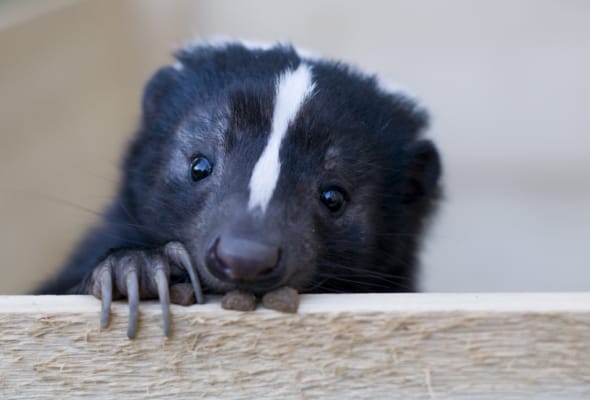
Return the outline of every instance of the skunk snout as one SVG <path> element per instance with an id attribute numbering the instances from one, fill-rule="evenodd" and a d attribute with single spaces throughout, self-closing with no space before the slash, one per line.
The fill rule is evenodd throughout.
<path id="1" fill-rule="evenodd" d="M 272 281 L 280 279 L 279 265 L 281 256 L 281 249 L 279 246 L 250 239 L 241 238 L 229 234 L 218 237 L 210 247 L 207 252 L 206 263 L 210 272 L 220 280 L 242 283 L 256 283 L 264 281 L 267 285 Z"/>

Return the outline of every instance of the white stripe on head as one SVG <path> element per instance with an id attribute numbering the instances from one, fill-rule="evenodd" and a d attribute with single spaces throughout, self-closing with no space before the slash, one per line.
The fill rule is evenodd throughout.
<path id="1" fill-rule="evenodd" d="M 267 144 L 253 170 L 249 185 L 250 195 L 248 207 L 251 211 L 258 206 L 264 213 L 273 195 L 279 177 L 281 165 L 279 158 L 280 147 L 290 124 L 296 117 L 305 100 L 312 94 L 314 87 L 311 70 L 307 64 L 301 64 L 296 70 L 288 70 L 279 77 L 275 89 L 275 103 L 273 113 L 271 131 Z"/>

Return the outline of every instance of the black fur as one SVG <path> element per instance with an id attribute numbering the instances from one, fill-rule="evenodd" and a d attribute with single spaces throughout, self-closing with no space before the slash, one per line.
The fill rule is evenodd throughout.
<path id="1" fill-rule="evenodd" d="M 206 292 L 217 293 L 239 288 L 261 293 L 286 284 L 305 292 L 377 292 L 412 291 L 416 289 L 417 255 L 425 224 L 435 205 L 439 191 L 440 160 L 434 144 L 419 137 L 427 125 L 427 114 L 408 97 L 382 90 L 375 79 L 340 63 L 302 58 L 292 47 L 280 45 L 268 50 L 252 50 L 236 42 L 221 46 L 189 46 L 175 54 L 183 68 L 162 67 L 147 84 L 144 94 L 141 126 L 130 146 L 122 167 L 123 176 L 118 193 L 101 224 L 90 231 L 78 246 L 62 272 L 37 292 L 42 293 L 90 293 L 93 268 L 109 254 L 127 249 L 157 249 L 171 241 L 180 241 L 185 245 L 204 282 Z M 277 77 L 288 68 L 295 69 L 302 61 L 311 66 L 315 89 L 290 128 L 280 151 L 282 169 L 277 188 L 265 215 L 255 215 L 247 211 L 248 185 L 252 169 L 266 144 L 270 129 Z M 206 254 L 217 237 L 229 233 L 275 244 L 281 250 L 280 275 L 271 282 L 241 283 L 219 280 L 207 267 Z M 336 186 L 346 194 L 346 205 L 341 215 L 332 214 L 320 200 L 320 191 Z M 191 182 L 190 159 L 199 154 L 206 156 L 214 165 L 213 174 L 200 182 Z"/>

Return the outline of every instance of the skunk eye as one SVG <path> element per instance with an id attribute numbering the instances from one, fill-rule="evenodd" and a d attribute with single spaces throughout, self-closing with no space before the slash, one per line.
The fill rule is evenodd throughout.
<path id="1" fill-rule="evenodd" d="M 205 178 L 211 174 L 213 167 L 210 161 L 206 157 L 202 156 L 198 156 L 193 159 L 191 166 L 191 176 L 192 180 L 196 182 Z"/>
<path id="2" fill-rule="evenodd" d="M 333 188 L 321 192 L 320 197 L 323 204 L 333 213 L 337 213 L 341 211 L 344 207 L 346 199 L 344 194 L 338 189 Z"/>

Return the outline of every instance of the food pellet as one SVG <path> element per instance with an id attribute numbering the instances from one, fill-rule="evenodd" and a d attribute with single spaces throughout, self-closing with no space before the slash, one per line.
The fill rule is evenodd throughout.
<path id="1" fill-rule="evenodd" d="M 275 310 L 287 313 L 293 313 L 297 312 L 299 304 L 299 293 L 294 289 L 286 286 L 270 292 L 264 295 L 262 299 L 262 303 L 266 308 Z"/>
<path id="2" fill-rule="evenodd" d="M 256 308 L 257 302 L 256 297 L 251 293 L 238 290 L 234 290 L 225 294 L 221 300 L 221 304 L 222 308 L 229 310 L 244 311 L 252 311 Z"/>

